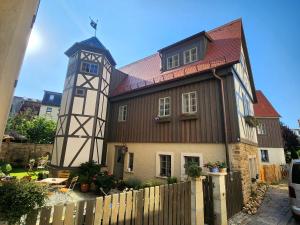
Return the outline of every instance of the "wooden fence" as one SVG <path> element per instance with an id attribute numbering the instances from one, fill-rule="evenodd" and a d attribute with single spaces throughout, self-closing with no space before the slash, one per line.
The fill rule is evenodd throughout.
<path id="1" fill-rule="evenodd" d="M 82 201 L 76 203 L 71 203 L 64 205 L 57 205 L 53 207 L 44 207 L 35 211 L 26 218 L 26 225 L 34 225 L 38 224 L 43 225 L 107 225 L 191 225 L 191 182 L 185 182 L 170 185 L 165 185 L 147 188 L 136 191 L 132 191 L 100 197 L 92 200 Z"/>
<path id="2" fill-rule="evenodd" d="M 226 175 L 225 179 L 226 193 L 226 202 L 227 214 L 227 218 L 229 219 L 234 215 L 242 210 L 243 204 L 243 198 L 242 185 L 241 172 L 239 171 L 234 171 L 230 174 Z"/>

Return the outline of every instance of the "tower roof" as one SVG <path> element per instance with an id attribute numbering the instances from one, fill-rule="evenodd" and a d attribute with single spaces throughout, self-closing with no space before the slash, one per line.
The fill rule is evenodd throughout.
<path id="1" fill-rule="evenodd" d="M 77 42 L 70 47 L 65 53 L 68 57 L 72 56 L 73 54 L 79 50 L 85 50 L 98 53 L 106 54 L 106 56 L 109 60 L 112 65 L 115 66 L 116 64 L 116 63 L 109 51 L 100 41 L 96 36 L 89 38 L 80 42 Z"/>

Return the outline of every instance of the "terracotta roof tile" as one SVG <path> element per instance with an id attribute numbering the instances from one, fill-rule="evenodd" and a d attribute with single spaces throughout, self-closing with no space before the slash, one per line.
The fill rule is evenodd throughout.
<path id="1" fill-rule="evenodd" d="M 212 39 L 208 46 L 204 59 L 191 64 L 174 69 L 174 70 L 161 73 L 160 68 L 160 58 L 159 53 L 154 54 L 125 66 L 118 69 L 129 75 L 128 78 L 123 80 L 113 93 L 112 95 L 117 95 L 143 87 L 156 84 L 165 81 L 188 75 L 194 74 L 218 67 L 230 64 L 237 62 L 240 58 L 242 34 L 242 23 L 241 19 L 239 19 L 207 32 Z"/>
<path id="2" fill-rule="evenodd" d="M 258 90 L 256 92 L 257 100 L 257 102 L 258 103 L 254 104 L 254 113 L 256 117 L 280 117 L 279 113 L 278 113 L 269 101 L 265 96 L 262 91 Z"/>

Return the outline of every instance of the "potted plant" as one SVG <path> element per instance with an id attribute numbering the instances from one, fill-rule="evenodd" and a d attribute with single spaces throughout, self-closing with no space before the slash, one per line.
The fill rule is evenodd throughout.
<path id="1" fill-rule="evenodd" d="M 245 116 L 244 115 L 245 122 L 251 127 L 257 127 L 259 124 L 258 120 L 253 116 L 249 115 Z"/>
<path id="2" fill-rule="evenodd" d="M 220 172 L 223 173 L 227 172 L 227 166 L 225 162 L 220 162 L 219 167 Z"/>
<path id="3" fill-rule="evenodd" d="M 89 177 L 86 175 L 80 175 L 79 178 L 80 188 L 81 192 L 85 193 L 89 191 L 90 181 Z"/>
<path id="4" fill-rule="evenodd" d="M 209 169 L 210 172 L 217 173 L 219 172 L 219 162 L 218 161 L 216 162 L 208 162 L 206 165 L 205 163 L 205 167 Z"/>
<path id="5" fill-rule="evenodd" d="M 184 166 L 186 170 L 186 175 L 187 173 L 188 177 L 195 178 L 200 177 L 202 172 L 202 168 L 195 162 L 190 162 L 184 165 Z"/>
<path id="6" fill-rule="evenodd" d="M 100 194 L 103 194 L 100 190 L 101 187 L 102 189 L 105 193 L 109 193 L 110 190 L 116 186 L 116 181 L 115 177 L 111 174 L 109 174 L 106 170 L 105 172 L 101 172 L 97 174 L 93 177 L 93 183 L 95 184 L 96 188 L 96 192 Z"/>

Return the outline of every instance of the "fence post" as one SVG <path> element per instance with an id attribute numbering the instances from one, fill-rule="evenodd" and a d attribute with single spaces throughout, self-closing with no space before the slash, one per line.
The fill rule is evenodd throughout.
<path id="1" fill-rule="evenodd" d="M 203 190 L 203 181 L 206 177 L 205 176 L 201 176 L 201 177 L 191 179 L 191 225 L 204 225 L 204 209 Z"/>
<path id="2" fill-rule="evenodd" d="M 215 221 L 215 225 L 227 225 L 227 215 L 226 198 L 226 194 L 225 177 L 228 173 L 207 173 L 212 177 L 213 187 L 213 195 L 214 209 Z"/>

